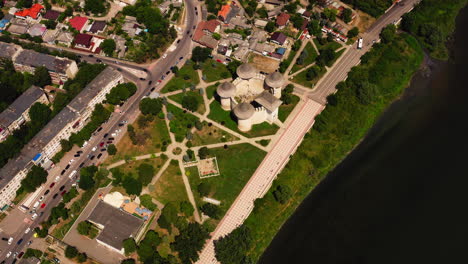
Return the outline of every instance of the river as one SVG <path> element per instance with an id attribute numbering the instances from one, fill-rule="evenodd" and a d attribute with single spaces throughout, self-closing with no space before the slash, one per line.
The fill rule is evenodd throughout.
<path id="1" fill-rule="evenodd" d="M 304 201 L 282 228 L 260 260 L 260 264 L 313 263 L 321 264 L 330 263 L 356 264 L 375 263 L 468 263 L 468 102 L 468 43 L 467 30 L 461 25 L 468 26 L 468 8 L 464 7 L 457 18 L 457 27 L 450 45 L 451 55 L 449 62 L 438 62 L 426 58 L 424 66 L 413 78 L 410 86 L 405 91 L 402 97 L 391 105 L 360 144 Z"/>

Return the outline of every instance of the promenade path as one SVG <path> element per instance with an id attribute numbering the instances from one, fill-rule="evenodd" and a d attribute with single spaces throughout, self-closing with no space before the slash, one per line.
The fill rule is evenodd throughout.
<path id="1" fill-rule="evenodd" d="M 208 241 L 200 256 L 199 264 L 218 263 L 215 257 L 213 241 L 228 234 L 243 223 L 253 209 L 255 199 L 260 198 L 267 192 L 276 176 L 288 162 L 290 155 L 294 153 L 304 136 L 314 123 L 315 116 L 322 111 L 324 106 L 312 100 L 307 100 L 301 107 L 300 111 L 296 112 L 294 118 L 285 129 L 278 140 L 259 166 L 242 191 L 230 208 L 220 223 L 215 231 L 211 234 L 212 238 Z"/>

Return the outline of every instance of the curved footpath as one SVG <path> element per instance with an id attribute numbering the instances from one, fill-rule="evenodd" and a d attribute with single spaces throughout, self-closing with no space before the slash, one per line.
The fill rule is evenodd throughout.
<path id="1" fill-rule="evenodd" d="M 286 164 L 291 154 L 293 154 L 301 142 L 304 136 L 314 123 L 315 118 L 324 108 L 324 104 L 328 95 L 334 93 L 336 84 L 341 81 L 345 80 L 348 72 L 359 63 L 361 55 L 368 51 L 372 45 L 366 45 L 361 51 L 351 47 L 344 53 L 340 62 L 327 73 L 318 84 L 316 89 L 309 94 L 307 99 L 300 108 L 300 110 L 296 112 L 288 118 L 286 129 L 280 132 L 279 137 L 273 148 L 267 155 L 250 179 L 232 205 L 215 230 L 211 235 L 200 255 L 200 259 L 195 263 L 200 264 L 206 264 L 219 263 L 215 256 L 214 245 L 214 241 L 228 234 L 243 223 L 253 209 L 255 200 L 262 197 L 267 192 L 276 176 Z M 363 36 L 364 43 L 372 43 L 372 40 L 377 39 L 382 28 L 398 19 L 404 14 L 412 9 L 417 0 L 406 0 L 404 6 L 394 6 L 388 10 L 388 12 L 378 19 L 371 28 Z"/>

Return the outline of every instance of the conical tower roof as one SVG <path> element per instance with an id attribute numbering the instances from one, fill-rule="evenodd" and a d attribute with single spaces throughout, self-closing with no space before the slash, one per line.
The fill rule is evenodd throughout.
<path id="1" fill-rule="evenodd" d="M 233 109 L 234 113 L 238 119 L 244 120 L 250 118 L 254 114 L 255 110 L 253 106 L 249 103 L 244 102 L 239 104 Z"/>
<path id="2" fill-rule="evenodd" d="M 265 81 L 268 86 L 274 88 L 278 88 L 283 86 L 285 81 L 283 76 L 282 74 L 278 72 L 275 72 L 270 74 L 266 77 Z"/>
<path id="3" fill-rule="evenodd" d="M 240 78 L 245 79 L 249 79 L 254 77 L 256 73 L 256 70 L 254 66 L 250 64 L 246 63 L 241 65 L 236 69 L 237 76 L 238 75 Z"/>
<path id="4" fill-rule="evenodd" d="M 223 98 L 227 98 L 235 96 L 236 88 L 231 82 L 224 82 L 219 85 L 218 84 L 217 91 L 216 89 L 218 95 Z"/>

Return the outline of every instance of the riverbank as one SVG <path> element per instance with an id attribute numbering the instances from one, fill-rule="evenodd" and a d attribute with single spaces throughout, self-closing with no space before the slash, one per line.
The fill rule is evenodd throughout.
<path id="1" fill-rule="evenodd" d="M 276 236 L 259 263 L 382 263 L 468 263 L 466 239 L 468 214 L 464 209 L 468 200 L 465 189 L 468 184 L 465 151 L 467 147 L 465 121 L 468 111 L 466 100 L 468 96 L 466 66 L 468 38 L 464 27 L 468 22 L 468 7 L 464 7 L 457 19 L 457 31 L 453 37 L 454 41 L 449 62 L 443 62 L 427 59 L 427 64 L 411 79 L 411 84 L 402 97 L 389 107 L 360 145 L 335 168 L 305 200 Z"/>
<path id="2" fill-rule="evenodd" d="M 361 139 L 383 111 L 394 99 L 398 97 L 407 85 L 411 77 L 418 68 L 423 58 L 422 49 L 414 38 L 406 34 L 401 34 L 396 36 L 392 43 L 377 45 L 361 59 L 362 63 L 351 71 L 347 80 L 339 85 L 339 91 L 330 97 L 328 106 L 317 118 L 312 131 L 307 134 L 303 142 L 264 198 L 257 200 L 253 211 L 247 219 L 244 224 L 250 231 L 250 242 L 247 248 L 247 256 L 256 262 L 277 232 L 302 201 L 315 187 L 346 155 Z M 279 188 L 291 190 L 291 197 L 283 204 L 276 201 L 273 193 Z"/>

